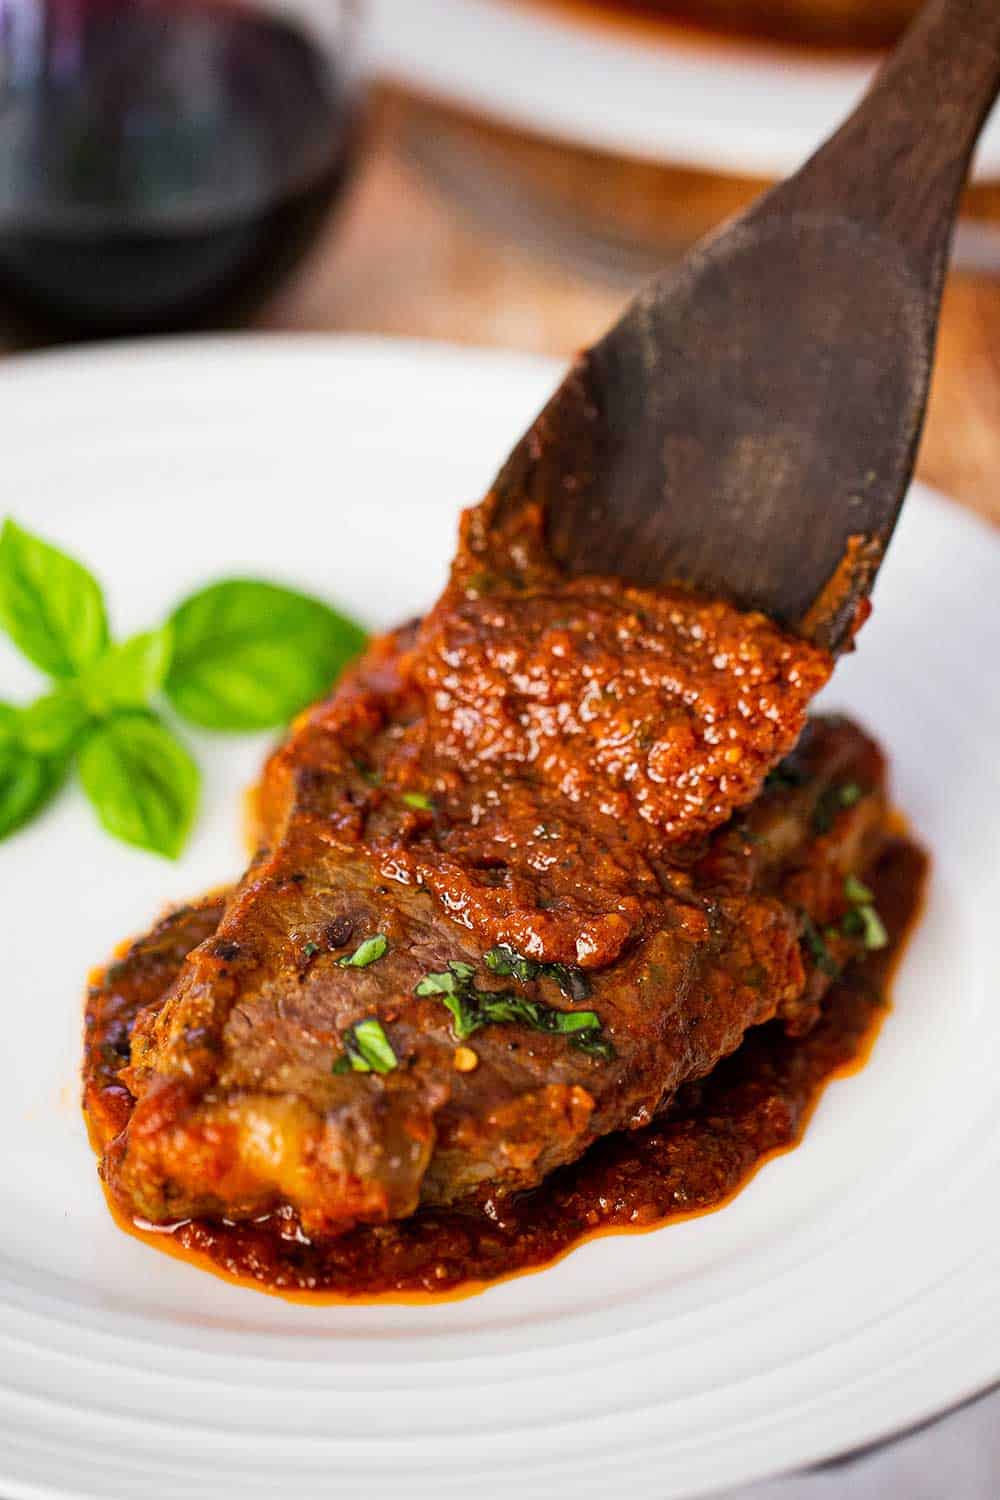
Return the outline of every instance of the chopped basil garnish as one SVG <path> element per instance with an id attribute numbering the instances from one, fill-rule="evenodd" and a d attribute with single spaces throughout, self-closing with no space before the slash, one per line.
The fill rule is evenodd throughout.
<path id="1" fill-rule="evenodd" d="M 874 905 L 874 896 L 871 890 L 853 875 L 848 875 L 844 882 L 844 896 L 852 903 L 852 908 L 843 919 L 842 930 L 846 935 L 862 937 L 866 950 L 875 951 L 885 948 L 889 941 L 888 933 Z"/>
<path id="2" fill-rule="evenodd" d="M 338 965 L 342 967 L 365 968 L 382 958 L 388 949 L 388 938 L 383 934 L 379 933 L 363 941 L 351 955 L 343 957 L 337 960 Z"/>
<path id="3" fill-rule="evenodd" d="M 844 881 L 844 893 L 847 899 L 853 904 L 871 904 L 874 900 L 874 896 L 871 890 L 854 875 L 848 875 Z"/>
<path id="4" fill-rule="evenodd" d="M 426 974 L 418 983 L 415 989 L 415 994 L 422 997 L 431 996 L 457 996 L 463 987 L 467 986 L 474 977 L 475 970 L 473 965 L 459 961 L 451 961 L 446 971 Z"/>
<path id="5" fill-rule="evenodd" d="M 853 807 L 864 795 L 863 789 L 857 782 L 849 782 L 828 787 L 819 798 L 813 816 L 813 828 L 821 834 L 829 831 L 839 810 Z"/>
<path id="6" fill-rule="evenodd" d="M 824 973 L 831 977 L 836 977 L 840 970 L 820 932 L 810 917 L 805 912 L 801 913 L 802 937 L 816 966 Z"/>
<path id="7" fill-rule="evenodd" d="M 482 991 L 474 986 L 474 966 L 464 961 L 453 961 L 445 971 L 425 975 L 415 988 L 417 996 L 437 996 L 451 1013 L 455 1035 L 463 1041 L 488 1024 L 520 1023 L 540 1032 L 570 1036 L 573 1046 L 593 1056 L 609 1059 L 614 1056 L 613 1046 L 601 1035 L 601 1021 L 595 1011 L 564 1011 L 507 991 Z"/>
<path id="8" fill-rule="evenodd" d="M 842 924 L 842 929 L 846 935 L 862 937 L 866 950 L 873 951 L 885 948 L 889 941 L 888 933 L 874 906 L 868 905 L 858 905 L 846 914 Z"/>
<path id="9" fill-rule="evenodd" d="M 320 945 L 313 941 L 308 941 L 303 945 L 302 952 L 303 958 L 308 960 L 313 958 L 320 950 Z"/>
<path id="10" fill-rule="evenodd" d="M 805 775 L 794 765 L 789 762 L 782 762 L 770 771 L 765 778 L 764 785 L 768 787 L 797 787 L 803 784 L 806 779 Z"/>
<path id="11" fill-rule="evenodd" d="M 434 805 L 431 799 L 427 794 L 419 792 L 404 792 L 401 800 L 410 808 L 429 812 L 434 810 Z"/>
<path id="12" fill-rule="evenodd" d="M 538 978 L 547 977 L 555 981 L 562 992 L 575 1001 L 583 1000 L 589 997 L 591 989 L 587 976 L 579 968 L 558 963 L 545 964 L 537 962 L 518 953 L 509 945 L 501 944 L 483 954 L 484 963 L 494 975 L 515 977 L 522 984 Z"/>
<path id="13" fill-rule="evenodd" d="M 365 1073 L 375 1072 L 384 1075 L 394 1070 L 398 1065 L 398 1060 L 380 1022 L 373 1016 L 357 1023 L 343 1035 L 344 1052 L 334 1065 L 332 1071 L 339 1075 L 353 1071 Z"/>
<path id="14" fill-rule="evenodd" d="M 826 936 L 842 936 L 861 939 L 866 950 L 875 951 L 885 948 L 889 942 L 889 935 L 874 905 L 874 893 L 856 876 L 850 873 L 843 881 L 844 897 L 852 904 L 838 926 L 830 926 L 820 931 L 806 912 L 801 913 L 801 936 L 816 966 L 831 977 L 835 977 L 841 972 L 826 943 Z"/>

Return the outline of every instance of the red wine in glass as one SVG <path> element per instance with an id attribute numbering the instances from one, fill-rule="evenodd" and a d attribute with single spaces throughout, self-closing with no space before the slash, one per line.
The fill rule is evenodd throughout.
<path id="1" fill-rule="evenodd" d="M 293 0 L 144 0 L 0 0 L 0 322 L 41 335 L 101 336 L 231 324 L 246 316 L 295 266 L 315 238 L 347 178 L 357 139 L 359 91 L 353 65 L 353 7 L 338 0 L 308 1 L 299 20 Z"/>

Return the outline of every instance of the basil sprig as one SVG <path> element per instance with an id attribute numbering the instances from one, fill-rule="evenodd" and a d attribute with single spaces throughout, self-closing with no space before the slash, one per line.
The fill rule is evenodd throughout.
<path id="1" fill-rule="evenodd" d="M 172 858 L 180 853 L 197 812 L 200 774 L 188 747 L 156 709 L 162 695 L 180 717 L 213 729 L 239 731 L 279 726 L 324 692 L 366 641 L 361 628 L 322 602 L 276 585 L 252 579 L 231 580 L 204 588 L 181 602 L 162 626 L 113 642 L 100 583 L 83 564 L 8 519 L 0 532 L 0 624 L 17 648 L 50 678 L 49 688 L 29 706 L 0 705 L 0 839 L 37 817 L 77 766 L 82 787 L 106 830 L 123 841 Z"/>

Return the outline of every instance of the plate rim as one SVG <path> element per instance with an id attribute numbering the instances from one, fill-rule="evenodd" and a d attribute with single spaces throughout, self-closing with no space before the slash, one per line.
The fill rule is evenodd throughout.
<path id="1" fill-rule="evenodd" d="M 778 179 L 796 170 L 861 97 L 879 62 L 772 48 L 726 39 L 641 35 L 595 20 L 503 0 L 371 0 L 367 49 L 371 67 L 419 93 L 463 107 L 531 133 L 645 161 Z M 984 132 L 972 173 L 977 181 L 1000 177 L 1000 109 Z M 719 106 L 705 115 L 705 101 L 720 100 L 742 85 L 747 98 L 740 116 L 729 115 Z M 664 109 L 663 98 L 671 87 L 686 107 L 674 115 Z M 598 82 L 618 75 L 621 88 L 594 94 Z M 555 66 L 563 62 L 566 87 L 552 91 Z M 605 101 L 600 111 L 577 102 L 599 96 Z M 787 117 L 790 99 L 800 120 Z M 785 113 L 771 105 L 781 98 Z"/>

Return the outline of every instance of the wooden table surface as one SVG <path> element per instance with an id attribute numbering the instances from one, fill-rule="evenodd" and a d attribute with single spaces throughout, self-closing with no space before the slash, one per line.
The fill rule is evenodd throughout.
<path id="1" fill-rule="evenodd" d="M 357 331 L 425 337 L 566 355 L 595 338 L 614 318 L 640 276 L 594 274 L 561 244 L 539 245 L 540 236 L 494 202 L 464 204 L 437 183 L 417 161 L 421 139 L 438 148 L 449 121 L 447 113 L 384 91 L 375 104 L 369 150 L 347 203 L 297 277 L 260 318 L 261 326 L 282 329 Z M 953 272 L 946 292 L 936 375 L 919 465 L 920 476 L 1000 524 L 1000 275 Z M 674 213 L 698 232 L 736 207 L 747 188 L 699 174 L 697 183 L 685 179 Z M 547 172 L 563 193 L 574 190 L 574 165 L 563 150 L 510 139 L 501 143 L 529 173 Z M 633 205 L 640 197 L 628 168 L 606 161 L 597 172 L 589 162 L 576 174 L 578 191 L 625 195 Z M 495 148 L 500 132 L 459 121 Z"/>

